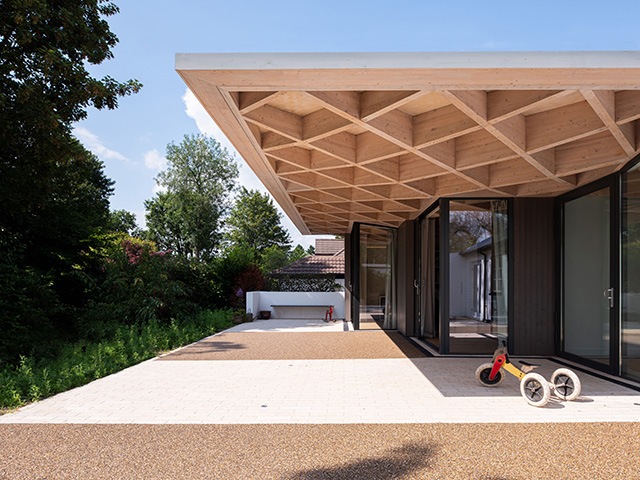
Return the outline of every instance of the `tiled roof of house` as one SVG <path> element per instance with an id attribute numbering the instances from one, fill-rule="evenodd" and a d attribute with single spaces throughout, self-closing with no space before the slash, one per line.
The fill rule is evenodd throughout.
<path id="1" fill-rule="evenodd" d="M 344 254 L 344 239 L 316 239 L 315 244 L 315 255 L 330 255 L 332 256 L 340 254 Z"/>
<path id="2" fill-rule="evenodd" d="M 344 255 L 335 256 L 321 255 L 310 255 L 272 272 L 272 275 L 278 276 L 291 275 L 325 275 L 332 274 L 339 278 L 344 278 L 345 270 L 345 260 Z"/>

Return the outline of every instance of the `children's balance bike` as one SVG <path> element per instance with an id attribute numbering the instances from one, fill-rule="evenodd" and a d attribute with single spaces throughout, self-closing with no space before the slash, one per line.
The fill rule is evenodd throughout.
<path id="1" fill-rule="evenodd" d="M 577 399 L 581 392 L 581 383 L 577 375 L 569 369 L 563 368 L 555 370 L 549 383 L 542 375 L 531 372 L 540 365 L 519 361 L 521 369 L 510 362 L 506 347 L 506 342 L 502 341 L 502 345 L 495 351 L 492 363 L 484 363 L 477 368 L 475 373 L 476 379 L 485 387 L 495 387 L 502 383 L 506 376 L 503 370 L 520 379 L 520 390 L 522 395 L 531 406 L 542 407 L 549 401 L 552 389 L 556 396 L 562 400 L 569 401 Z"/>

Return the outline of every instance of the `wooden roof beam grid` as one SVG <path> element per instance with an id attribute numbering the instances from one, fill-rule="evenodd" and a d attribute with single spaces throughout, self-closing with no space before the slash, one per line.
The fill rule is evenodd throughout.
<path id="1" fill-rule="evenodd" d="M 361 119 L 367 123 L 375 118 L 385 114 L 417 99 L 429 93 L 428 91 L 365 91 L 361 93 L 360 104 Z"/>
<path id="2" fill-rule="evenodd" d="M 294 141 L 301 141 L 303 138 L 303 119 L 299 116 L 276 108 L 269 105 L 264 105 L 244 115 L 244 117 L 247 121 L 255 124 L 261 127 L 272 131 L 282 136 L 290 139 Z"/>
<path id="3" fill-rule="evenodd" d="M 512 150 L 529 164 L 548 178 L 561 183 L 567 183 L 555 174 L 555 169 L 552 153 L 546 152 L 545 154 L 537 155 L 530 154 L 527 150 L 528 136 L 528 128 L 527 121 L 523 114 L 515 115 L 496 123 L 490 123 L 487 119 L 487 93 L 481 90 L 467 91 L 454 91 L 450 90 L 442 93 L 451 100 L 452 104 L 476 122 L 489 133 Z M 495 184 L 491 178 L 491 185 Z"/>
<path id="4" fill-rule="evenodd" d="M 618 125 L 616 122 L 616 111 L 615 92 L 608 90 L 582 90 L 581 93 L 625 152 L 630 157 L 634 156 L 637 151 L 636 147 L 635 126 L 633 122 L 625 123 Z"/>
<path id="5" fill-rule="evenodd" d="M 280 92 L 247 91 L 246 91 L 237 92 L 238 97 L 237 106 L 241 114 L 245 115 L 251 111 L 263 106 L 278 96 Z"/>
<path id="6" fill-rule="evenodd" d="M 615 109 L 616 115 L 615 119 L 618 124 L 628 123 L 629 122 L 640 119 L 640 91 L 636 90 L 626 90 L 615 93 Z"/>
<path id="7" fill-rule="evenodd" d="M 331 110 L 356 124 L 367 129 L 372 133 L 397 146 L 397 148 L 402 149 L 420 156 L 431 161 L 442 168 L 464 180 L 468 181 L 481 188 L 486 188 L 489 186 L 481 183 L 477 178 L 469 176 L 462 172 L 457 171 L 450 163 L 442 163 L 437 157 L 432 154 L 426 153 L 425 149 L 417 149 L 387 132 L 380 129 L 370 123 L 364 122 L 357 117 L 353 116 L 349 111 L 344 110 L 340 110 L 339 105 L 352 105 L 354 97 L 348 92 L 306 92 L 321 101 L 324 107 Z M 339 94 L 344 94 L 344 100 Z M 476 124 L 475 128 L 482 128 Z M 335 95 L 327 95 L 327 93 L 332 93 Z M 396 151 L 389 154 L 398 153 L 397 149 Z"/>

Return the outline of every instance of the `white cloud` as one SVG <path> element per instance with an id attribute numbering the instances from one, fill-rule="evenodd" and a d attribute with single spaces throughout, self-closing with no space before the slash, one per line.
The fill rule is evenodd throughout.
<path id="1" fill-rule="evenodd" d="M 227 148 L 230 152 L 237 153 L 235 149 L 229 140 L 222 132 L 199 102 L 193 93 L 187 88 L 182 99 L 186 107 L 185 111 L 188 117 L 192 118 L 195 122 L 198 129 L 201 133 L 214 137 L 221 145 L 222 147 Z"/>
<path id="2" fill-rule="evenodd" d="M 167 165 L 167 159 L 161 154 L 157 150 L 153 149 L 154 150 L 147 151 L 144 155 L 144 163 L 147 168 L 153 170 L 160 170 L 164 169 Z"/>
<path id="3" fill-rule="evenodd" d="M 160 185 L 156 183 L 153 187 L 152 190 L 152 192 L 154 195 L 158 193 L 164 193 L 167 191 L 167 187 Z"/>
<path id="4" fill-rule="evenodd" d="M 81 127 L 75 127 L 73 131 L 74 136 L 89 150 L 102 160 L 111 160 L 111 159 L 128 162 L 130 160 L 120 153 L 105 146 L 97 135 L 94 134 L 85 128 Z"/>

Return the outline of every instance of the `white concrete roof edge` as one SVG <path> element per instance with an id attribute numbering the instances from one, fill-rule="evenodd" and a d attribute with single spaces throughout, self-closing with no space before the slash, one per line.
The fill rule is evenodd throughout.
<path id="1" fill-rule="evenodd" d="M 443 68 L 447 69 L 460 68 L 604 68 L 640 68 L 640 51 L 535 51 L 533 52 L 420 52 L 376 53 L 372 52 L 360 53 L 355 52 L 325 53 L 310 52 L 274 53 L 177 53 L 175 59 L 175 70 L 248 70 L 335 69 L 384 69 Z"/>

